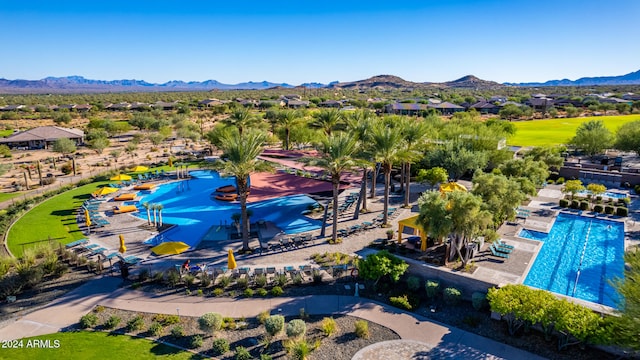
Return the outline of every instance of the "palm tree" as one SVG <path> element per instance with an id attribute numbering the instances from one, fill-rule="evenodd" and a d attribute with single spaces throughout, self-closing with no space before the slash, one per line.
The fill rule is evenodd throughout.
<path id="1" fill-rule="evenodd" d="M 227 119 L 223 120 L 225 124 L 233 126 L 237 128 L 241 136 L 244 130 L 258 123 L 258 119 L 255 118 L 248 109 L 242 108 L 234 111 Z"/>
<path id="2" fill-rule="evenodd" d="M 252 130 L 246 132 L 242 135 L 238 134 L 222 140 L 221 147 L 223 152 L 221 166 L 222 172 L 235 176 L 241 208 L 243 251 L 250 251 L 249 244 L 248 218 L 247 209 L 247 198 L 249 190 L 249 185 L 248 180 L 251 173 L 269 168 L 269 165 L 256 158 L 262 153 L 266 139 L 266 134 L 260 131 Z"/>
<path id="3" fill-rule="evenodd" d="M 159 219 L 159 226 L 162 227 L 163 225 L 162 212 L 163 208 L 164 208 L 162 204 L 157 204 L 156 206 L 158 211 Z"/>
<path id="4" fill-rule="evenodd" d="M 319 128 L 323 131 L 325 135 L 329 136 L 336 127 L 341 124 L 342 116 L 340 112 L 336 109 L 330 109 L 328 110 L 323 110 L 316 114 L 315 120 L 312 124 L 314 127 Z"/>
<path id="5" fill-rule="evenodd" d="M 361 190 L 358 205 L 362 202 L 362 211 L 367 212 L 366 192 L 367 186 L 367 179 L 369 172 L 369 168 L 376 165 L 371 163 L 370 139 L 373 122 L 372 113 L 366 110 L 353 112 L 347 119 L 347 129 L 359 142 L 358 150 L 355 156 L 360 162 L 362 169 L 362 177 Z M 360 209 L 357 207 L 354 216 L 356 219 Z"/>
<path id="6" fill-rule="evenodd" d="M 319 166 L 323 168 L 330 174 L 333 190 L 333 215 L 332 238 L 334 243 L 337 239 L 337 219 L 339 187 L 342 173 L 353 169 L 357 164 L 353 156 L 357 149 L 358 142 L 351 136 L 345 133 L 340 132 L 331 134 L 322 141 L 322 157 L 318 158 L 308 159 L 304 160 L 311 165 Z"/>
<path id="7" fill-rule="evenodd" d="M 154 219 L 153 223 L 157 228 L 157 212 L 158 204 L 152 204 L 151 207 L 153 211 L 153 219 Z"/>
<path id="8" fill-rule="evenodd" d="M 151 225 L 151 217 L 150 213 L 151 205 L 149 202 L 145 202 L 141 205 L 146 209 L 147 215 L 148 225 Z"/>
<path id="9" fill-rule="evenodd" d="M 291 129 L 300 123 L 301 119 L 300 115 L 298 111 L 282 111 L 277 114 L 277 118 L 276 123 L 278 127 L 284 131 L 283 147 L 285 151 L 290 149 L 290 135 Z"/>
<path id="10" fill-rule="evenodd" d="M 421 155 L 420 151 L 426 143 L 425 135 L 430 131 L 425 122 L 417 119 L 416 120 L 410 119 L 412 120 L 403 121 L 402 126 L 402 130 L 405 143 L 405 150 L 407 153 L 404 169 L 405 169 L 404 179 L 400 178 L 405 184 L 405 188 L 404 207 L 408 207 L 410 198 L 410 188 L 411 166 L 412 162 L 418 160 Z"/>
<path id="11" fill-rule="evenodd" d="M 388 225 L 388 215 L 389 195 L 391 176 L 390 176 L 393 164 L 406 159 L 406 153 L 400 128 L 387 126 L 382 122 L 378 122 L 373 129 L 371 139 L 374 160 L 380 163 L 385 177 L 384 199 L 383 218 L 383 226 Z"/>

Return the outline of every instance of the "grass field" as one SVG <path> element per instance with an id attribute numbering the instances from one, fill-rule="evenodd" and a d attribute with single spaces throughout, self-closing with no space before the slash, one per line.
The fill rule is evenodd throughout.
<path id="1" fill-rule="evenodd" d="M 15 132 L 12 130 L 0 130 L 0 137 L 6 137 L 13 134 Z"/>
<path id="2" fill-rule="evenodd" d="M 640 115 L 636 114 L 634 115 L 612 116 L 589 117 L 524 121 L 513 122 L 517 129 L 516 135 L 508 140 L 508 145 L 523 146 L 542 146 L 549 145 L 566 144 L 575 134 L 576 129 L 584 122 L 592 120 L 601 120 L 609 130 L 615 133 L 618 128 L 622 125 L 629 122 L 640 120 Z"/>
<path id="3" fill-rule="evenodd" d="M 33 247 L 50 240 L 65 244 L 84 237 L 77 224 L 76 215 L 77 210 L 96 188 L 108 182 L 95 182 L 63 193 L 41 203 L 22 216 L 12 227 L 7 238 L 7 245 L 14 256 L 21 257 L 24 247 Z"/>
<path id="4" fill-rule="evenodd" d="M 22 348 L 12 349 L 0 348 L 0 359 L 28 360 L 71 359 L 171 359 L 175 360 L 200 359 L 203 357 L 166 345 L 152 342 L 148 340 L 136 338 L 125 335 L 118 335 L 100 332 L 83 332 L 72 332 L 58 333 L 22 339 Z M 30 339 L 33 347 L 33 340 L 49 340 L 50 346 L 54 346 L 57 339 L 59 348 L 26 348 Z"/>

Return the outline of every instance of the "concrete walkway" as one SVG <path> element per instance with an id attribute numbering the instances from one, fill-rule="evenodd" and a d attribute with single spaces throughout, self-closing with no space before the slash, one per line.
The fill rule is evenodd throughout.
<path id="1" fill-rule="evenodd" d="M 493 359 L 543 359 L 543 358 L 519 349 L 452 327 L 373 301 L 349 296 L 325 295 L 316 295 L 293 298 L 283 297 L 279 298 L 231 300 L 227 298 L 216 299 L 175 295 L 156 296 L 143 292 L 120 288 L 121 278 L 104 277 L 91 281 L 45 307 L 16 320 L 5 322 L 0 329 L 0 339 L 7 340 L 53 333 L 69 328 L 77 324 L 81 316 L 87 313 L 97 304 L 130 311 L 173 314 L 178 313 L 183 316 L 199 316 L 206 312 L 217 312 L 229 317 L 253 317 L 266 310 L 285 315 L 298 315 L 302 307 L 311 315 L 336 314 L 352 315 L 385 326 L 396 332 L 403 339 L 420 341 L 437 350 L 437 354 L 448 354 L 454 358 Z"/>

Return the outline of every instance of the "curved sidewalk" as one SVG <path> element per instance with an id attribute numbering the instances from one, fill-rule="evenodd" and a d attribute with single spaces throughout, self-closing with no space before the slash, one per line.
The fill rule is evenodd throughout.
<path id="1" fill-rule="evenodd" d="M 0 339 L 7 340 L 53 333 L 77 324 L 81 316 L 88 312 L 96 305 L 100 305 L 132 311 L 157 313 L 178 314 L 185 316 L 199 316 L 206 312 L 217 312 L 229 317 L 253 317 L 266 310 L 276 313 L 294 316 L 299 315 L 301 307 L 311 315 L 340 314 L 355 316 L 383 325 L 398 333 L 402 339 L 417 340 L 428 344 L 433 348 L 437 348 L 437 355 L 442 356 L 481 359 L 544 359 L 536 355 L 457 328 L 444 325 L 414 314 L 405 312 L 392 307 L 365 299 L 348 296 L 326 295 L 315 295 L 293 298 L 284 297 L 278 298 L 231 300 L 227 298 L 205 298 L 193 296 L 175 295 L 154 296 L 143 292 L 120 288 L 121 280 L 117 278 L 105 277 L 88 283 L 71 292 L 42 309 L 33 312 L 19 319 L 4 323 L 0 331 Z"/>

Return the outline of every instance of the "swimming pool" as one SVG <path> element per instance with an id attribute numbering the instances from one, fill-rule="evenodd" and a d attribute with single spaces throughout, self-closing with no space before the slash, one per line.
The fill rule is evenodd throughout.
<path id="1" fill-rule="evenodd" d="M 607 191 L 598 196 L 607 197 L 613 199 L 623 199 L 627 197 L 628 197 L 628 195 L 623 193 L 611 192 L 612 191 Z M 591 194 L 591 192 L 587 190 L 584 190 L 579 192 L 578 191 L 577 195 L 585 196 Z"/>
<path id="2" fill-rule="evenodd" d="M 235 179 L 231 177 L 220 177 L 216 171 L 198 170 L 190 172 L 191 179 L 164 184 L 157 187 L 153 193 L 143 194 L 139 202 L 140 212 L 135 215 L 141 218 L 147 220 L 147 212 L 141 205 L 145 202 L 154 203 L 163 205 L 162 215 L 163 223 L 179 225 L 163 234 L 163 241 L 183 241 L 192 247 L 196 247 L 211 226 L 228 224 L 232 224 L 231 215 L 240 212 L 240 204 L 215 200 L 211 195 L 218 187 L 226 185 L 235 185 Z M 288 234 L 298 233 L 317 229 L 321 227 L 321 222 L 305 217 L 301 213 L 317 202 L 305 195 L 293 195 L 266 200 L 248 204 L 247 208 L 253 210 L 252 221 L 263 220 L 272 222 Z"/>
<path id="3" fill-rule="evenodd" d="M 557 218 L 549 234 L 524 229 L 518 234 L 521 237 L 544 242 L 535 261 L 525 279 L 524 284 L 534 287 L 604 305 L 614 307 L 618 298 L 614 288 L 610 285 L 609 281 L 623 276 L 624 262 L 623 258 L 624 248 L 624 223 L 560 213 Z"/>

